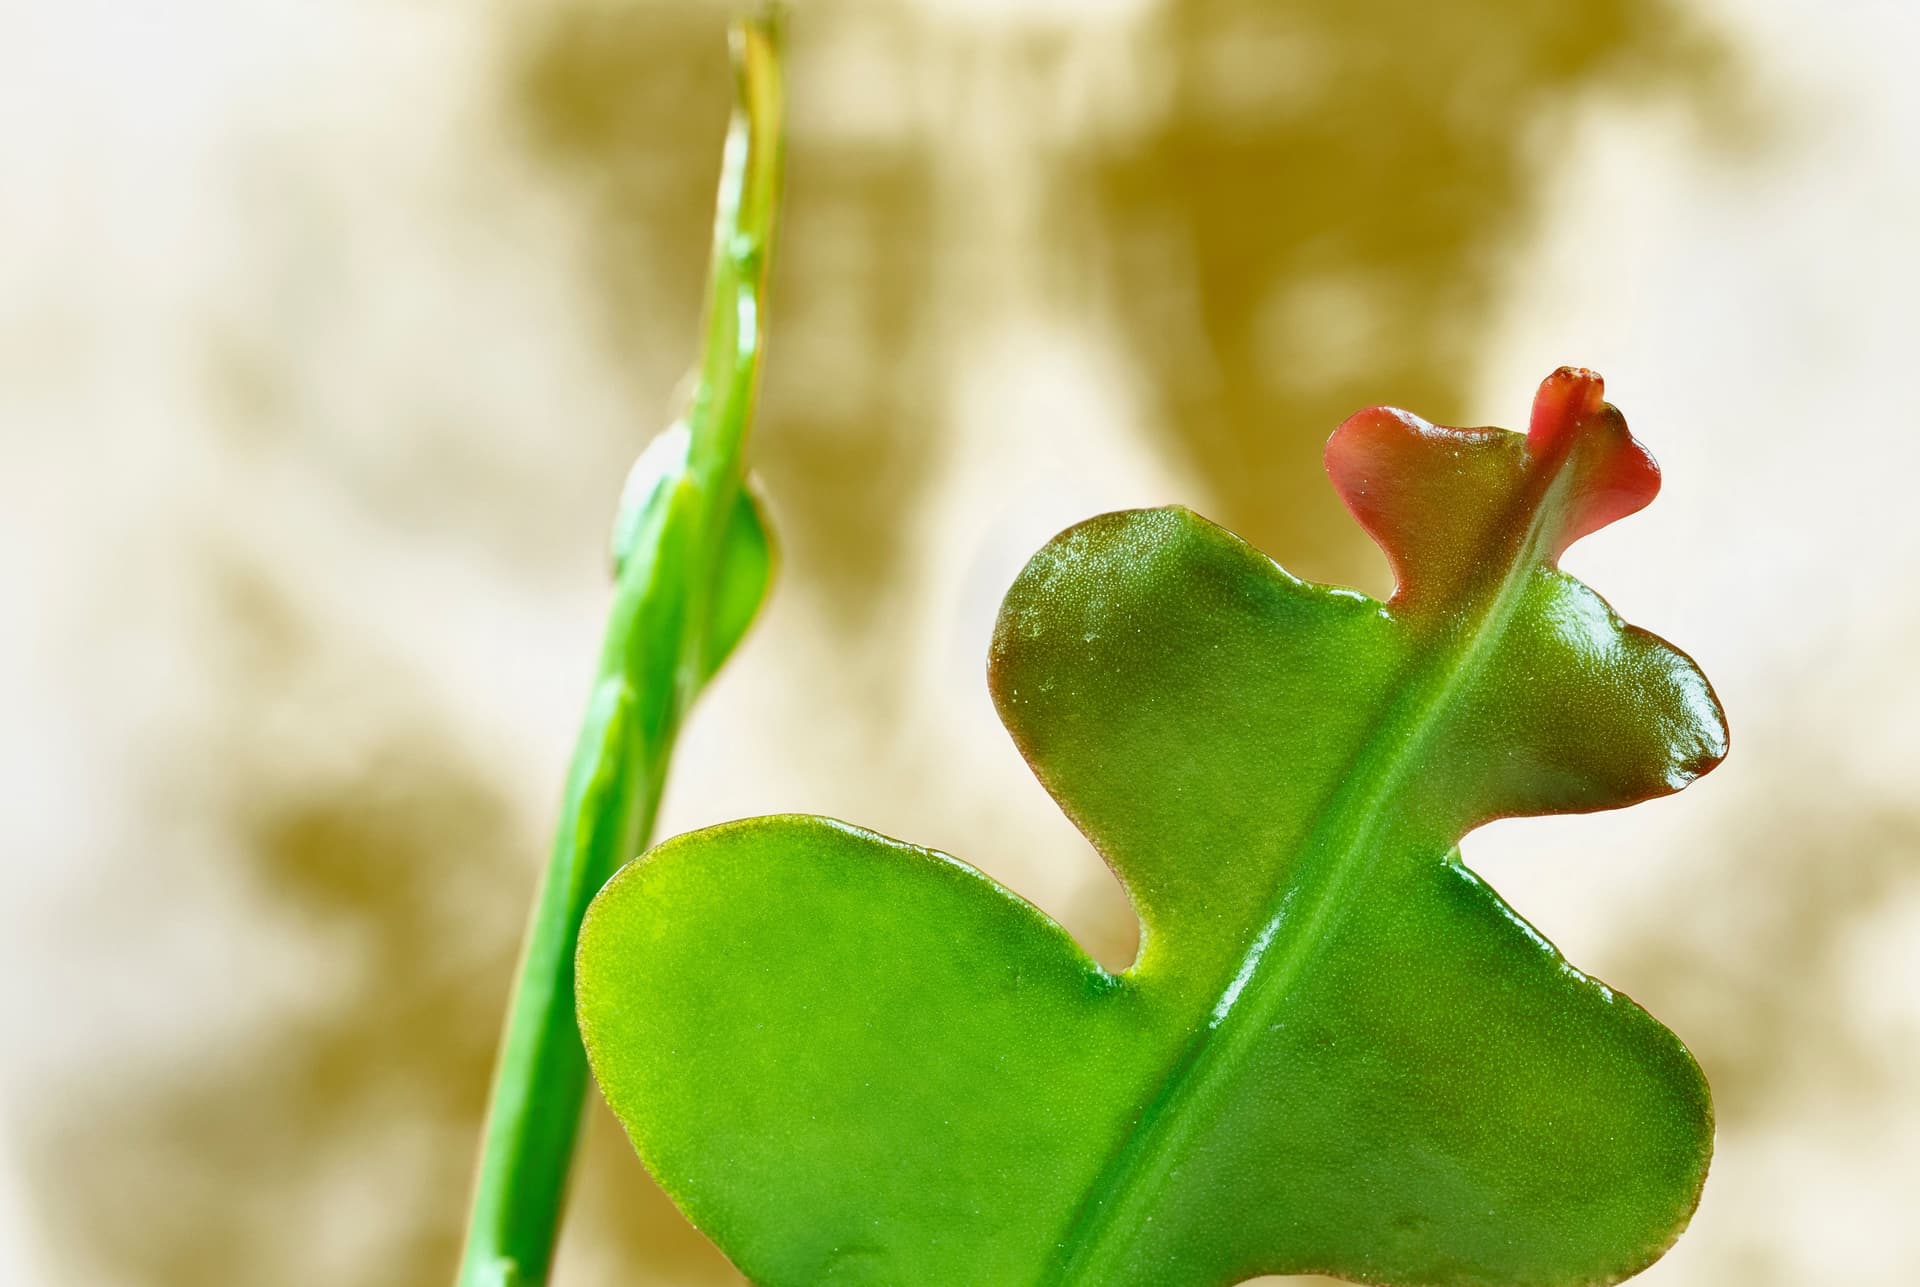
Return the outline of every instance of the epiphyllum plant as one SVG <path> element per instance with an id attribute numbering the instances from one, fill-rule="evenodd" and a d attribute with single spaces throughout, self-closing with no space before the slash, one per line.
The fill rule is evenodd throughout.
<path id="1" fill-rule="evenodd" d="M 1387 407 L 1358 412 L 1334 432 L 1325 455 L 1334 486 L 1389 557 L 1398 584 L 1389 601 L 1300 581 L 1230 533 L 1179 507 L 1103 515 L 1060 534 L 1036 555 L 1006 596 L 988 672 L 1000 715 L 1041 782 L 1107 859 L 1141 917 L 1141 952 L 1126 971 L 1106 971 L 1041 911 L 958 860 L 828 819 L 787 815 L 733 823 L 668 840 L 607 880 L 578 930 L 577 1019 L 598 1084 L 662 1186 L 753 1280 L 765 1283 L 1224 1285 L 1262 1273 L 1323 1272 L 1370 1284 L 1552 1286 L 1619 1282 L 1658 1258 L 1693 1212 L 1711 1153 L 1711 1102 L 1699 1069 L 1677 1038 L 1631 1001 L 1576 970 L 1460 861 L 1459 838 L 1495 817 L 1611 808 L 1680 789 L 1725 754 L 1725 723 L 1708 683 L 1684 654 L 1620 618 L 1556 563 L 1571 542 L 1649 503 L 1659 474 L 1591 372 L 1563 367 L 1541 385 L 1526 433 L 1441 427 Z M 621 606 L 534 941 L 568 942 L 603 861 L 646 828 L 672 727 L 757 606 L 767 576 L 766 539 L 737 476 L 771 203 L 742 198 L 772 140 L 749 129 L 729 144 L 707 372 L 686 429 L 653 452 L 621 525 Z M 580 1081 L 517 1073 L 513 1039 L 530 994 L 556 1052 L 578 1053 L 552 1009 L 563 970 L 547 969 L 519 991 L 502 1072 L 511 1129 L 558 1086 L 569 1146 Z M 544 1274 L 554 1201 L 532 1258 L 468 1253 L 469 1282 L 535 1281 Z M 515 1228 L 516 1179 L 484 1167 L 475 1229 Z M 754 247 L 754 274 L 726 276 L 742 247 Z"/>
<path id="2" fill-rule="evenodd" d="M 988 672 L 999 713 L 1040 780 L 1122 879 L 1143 926 L 1138 960 L 1110 974 L 1040 911 L 960 861 L 823 818 L 785 816 L 733 823 L 669 840 L 616 875 L 588 911 L 579 956 L 580 1025 L 600 1087 L 665 1189 L 751 1278 L 765 1283 L 1228 1284 L 1262 1273 L 1324 1272 L 1362 1282 L 1419 1285 L 1612 1283 L 1643 1269 L 1673 1241 L 1694 1209 L 1712 1148 L 1709 1089 L 1681 1041 L 1631 1001 L 1575 969 L 1459 859 L 1459 837 L 1495 817 L 1611 808 L 1677 790 L 1722 758 L 1726 729 L 1709 685 L 1687 656 L 1620 618 L 1555 563 L 1570 542 L 1650 502 L 1659 474 L 1589 371 L 1560 369 L 1541 385 L 1527 433 L 1437 427 L 1403 411 L 1374 407 L 1341 424 L 1326 448 L 1333 483 L 1391 560 L 1399 587 L 1388 602 L 1298 580 L 1230 533 L 1179 507 L 1102 515 L 1059 535 L 1036 555 L 1006 596 Z"/>
<path id="3" fill-rule="evenodd" d="M 651 833 L 677 731 L 696 697 L 740 639 L 764 599 L 774 556 L 759 504 L 743 477 L 744 448 L 755 400 L 767 275 L 780 185 L 783 102 L 778 11 L 732 29 L 737 98 L 725 148 L 708 284 L 705 344 L 686 413 L 640 456 L 626 483 L 613 532 L 614 599 L 588 707 L 571 764 L 551 857 L 533 909 L 495 1071 L 459 1276 L 460 1287 L 532 1287 L 547 1280 L 588 1070 L 574 1019 L 574 968 L 578 931 L 589 899 Z"/>

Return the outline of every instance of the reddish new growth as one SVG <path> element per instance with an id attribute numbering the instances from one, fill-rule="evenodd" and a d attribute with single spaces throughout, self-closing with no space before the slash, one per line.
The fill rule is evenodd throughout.
<path id="1" fill-rule="evenodd" d="M 1644 447 L 1631 437 L 1620 411 L 1604 401 L 1602 377 L 1584 368 L 1561 367 L 1540 384 L 1525 437 L 1499 429 L 1438 426 L 1399 408 L 1371 407 L 1348 418 L 1331 436 L 1324 455 L 1330 476 L 1354 516 L 1386 553 L 1397 583 L 1394 603 L 1401 608 L 1454 599 L 1492 570 L 1507 566 L 1531 532 L 1541 543 L 1539 557 L 1551 564 L 1576 540 L 1648 505 L 1659 489 L 1659 469 Z"/>

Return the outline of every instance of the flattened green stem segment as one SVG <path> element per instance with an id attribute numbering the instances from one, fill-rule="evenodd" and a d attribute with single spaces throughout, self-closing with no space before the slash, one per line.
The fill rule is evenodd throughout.
<path id="1" fill-rule="evenodd" d="M 529 1287 L 547 1280 L 588 1072 L 574 1016 L 574 960 L 580 923 L 590 899 L 612 873 L 643 846 L 653 827 L 675 735 L 694 698 L 744 632 L 763 598 L 771 572 L 771 546 L 756 502 L 743 483 L 743 448 L 754 408 L 767 269 L 780 185 L 782 128 L 779 14 L 773 13 L 733 29 L 737 98 L 723 162 L 708 289 L 705 343 L 690 408 L 641 458 L 628 482 L 614 529 L 615 594 L 596 677 L 570 768 L 552 855 L 535 904 L 511 1000 L 485 1127 L 474 1198 L 458 1280 L 462 1287 Z"/>
<path id="2" fill-rule="evenodd" d="M 1543 385 L 1529 434 L 1442 428 L 1382 407 L 1358 414 L 1329 442 L 1328 469 L 1355 515 L 1387 550 L 1400 584 L 1389 603 L 1297 580 L 1231 534 L 1179 508 L 1100 515 L 1049 541 L 1009 591 L 994 637 L 989 677 L 999 714 L 1040 781 L 1121 878 L 1142 923 L 1140 959 L 1118 976 L 1102 969 L 1047 917 L 960 862 L 820 818 L 764 817 L 671 839 L 609 881 L 588 915 L 580 952 L 580 1022 L 599 1085 L 665 1189 L 756 1283 L 1222 1287 L 1265 1273 L 1318 1273 L 1401 1287 L 1588 1287 L 1630 1277 L 1677 1237 L 1697 1201 L 1712 1146 L 1711 1104 L 1703 1077 L 1680 1041 L 1633 1002 L 1578 971 L 1459 861 L 1458 838 L 1493 817 L 1613 808 L 1679 789 L 1725 753 L 1725 728 L 1709 685 L 1684 653 L 1623 621 L 1555 562 L 1568 542 L 1650 501 L 1658 474 L 1587 372 L 1562 370 Z"/>
<path id="3" fill-rule="evenodd" d="M 1132 1131 L 1089 1192 L 1062 1240 L 1046 1284 L 1098 1286 L 1130 1280 L 1126 1265 L 1194 1126 L 1220 1120 L 1208 1102 L 1235 1094 L 1242 1070 L 1280 1021 L 1295 981 L 1331 939 L 1341 913 L 1366 897 L 1369 868 L 1390 848 L 1387 835 L 1406 810 L 1405 795 L 1465 692 L 1473 687 L 1524 601 L 1526 583 L 1549 555 L 1559 493 L 1568 487 L 1568 475 L 1553 462 L 1517 498 L 1513 526 L 1520 534 L 1512 561 L 1494 567 L 1496 578 L 1431 627 L 1440 634 L 1432 651 L 1414 658 L 1376 729 L 1363 741 L 1342 781 L 1309 832 L 1292 879 L 1280 888 L 1227 986 Z"/>

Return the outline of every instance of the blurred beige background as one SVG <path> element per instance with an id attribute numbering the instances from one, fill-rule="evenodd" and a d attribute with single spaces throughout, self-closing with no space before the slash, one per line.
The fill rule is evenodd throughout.
<path id="1" fill-rule="evenodd" d="M 836 814 L 965 856 L 1059 915 L 1110 963 L 1127 960 L 1134 932 L 1115 887 L 1030 778 L 990 711 L 982 663 L 997 597 L 1030 551 L 1062 525 L 1106 508 L 1181 500 L 1245 533 L 1301 574 L 1384 590 L 1383 565 L 1341 513 L 1316 463 L 1323 436 L 1348 410 L 1386 400 L 1449 423 L 1522 423 L 1534 382 L 1562 361 L 1595 366 L 1668 473 L 1660 504 L 1583 545 L 1569 561 L 1623 611 L 1699 657 L 1733 715 L 1733 758 L 1685 795 L 1619 814 L 1503 824 L 1469 840 L 1468 858 L 1575 961 L 1636 996 L 1690 1041 L 1717 1087 L 1720 1151 L 1693 1231 L 1641 1281 L 1661 1287 L 1913 1284 L 1920 1267 L 1920 691 L 1911 671 L 1920 541 L 1911 493 L 1920 450 L 1912 403 L 1920 214 L 1920 12 L 1903 0 L 1461 0 L 815 2 L 793 22 L 790 184 L 757 454 L 786 550 L 777 598 L 688 731 L 662 827 L 789 809 Z M 605 534 L 626 464 L 668 413 L 691 352 L 726 90 L 720 5 L 186 0 L 167 6 L 0 0 L 0 815 L 5 1054 L 0 1059 L 0 1282 L 61 1285 L 424 1285 L 449 1279 L 502 997 L 606 606 Z M 596 1105 L 557 1275 L 561 1286 L 737 1281 L 657 1194 Z"/>

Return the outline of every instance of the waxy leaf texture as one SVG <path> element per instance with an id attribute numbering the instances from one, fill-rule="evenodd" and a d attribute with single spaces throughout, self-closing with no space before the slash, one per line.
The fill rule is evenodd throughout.
<path id="1" fill-rule="evenodd" d="M 1369 1284 L 1529 1287 L 1617 1282 L 1651 1263 L 1680 1233 L 1697 1202 L 1712 1146 L 1712 1108 L 1703 1075 L 1678 1039 L 1633 1002 L 1574 968 L 1459 859 L 1458 839 L 1495 817 L 1611 808 L 1677 790 L 1723 757 L 1726 731 L 1713 691 L 1686 655 L 1622 620 L 1556 562 L 1570 542 L 1649 503 L 1659 474 L 1591 373 L 1563 368 L 1542 384 L 1527 433 L 1438 427 L 1397 409 L 1368 409 L 1339 426 L 1325 454 L 1334 485 L 1390 558 L 1398 586 L 1390 601 L 1300 581 L 1230 533 L 1181 508 L 1109 513 L 1060 534 L 1034 557 L 1006 597 L 992 646 L 989 681 L 1003 721 L 1040 780 L 1121 879 L 1143 926 L 1138 960 L 1118 974 L 1099 966 L 1048 916 L 958 860 L 820 817 L 780 816 L 737 822 L 668 840 L 617 874 L 590 909 L 579 953 L 579 1023 L 602 1091 L 665 1190 L 749 1277 L 760 1283 L 1224 1285 L 1264 1273 L 1322 1272 Z"/>

